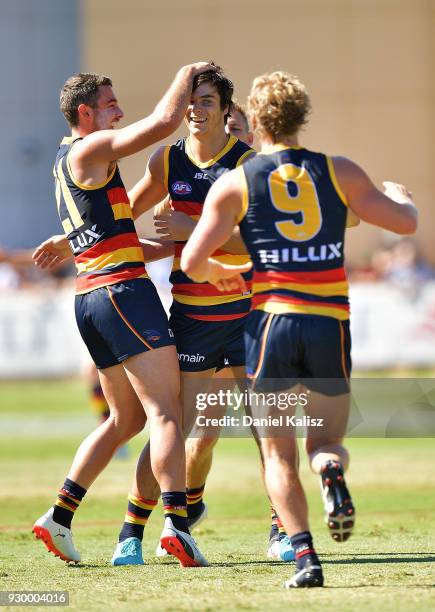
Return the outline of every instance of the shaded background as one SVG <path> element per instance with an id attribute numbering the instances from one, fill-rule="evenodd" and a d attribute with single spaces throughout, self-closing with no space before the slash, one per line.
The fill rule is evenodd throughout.
<path id="1" fill-rule="evenodd" d="M 425 257 L 435 263 L 432 233 L 433 216 L 431 164 L 434 158 L 434 95 L 435 47 L 433 32 L 435 3 L 430 0 L 414 0 L 411 4 L 396 0 L 236 0 L 186 0 L 182 2 L 127 0 L 121 4 L 114 0 L 13 0 L 1 0 L 0 43 L 3 82 L 0 106 L 2 119 L 0 244 L 9 247 L 30 247 L 59 229 L 52 189 L 51 168 L 58 141 L 67 130 L 58 108 L 58 92 L 65 79 L 76 70 L 100 72 L 110 75 L 128 123 L 149 113 L 166 88 L 179 66 L 193 61 L 212 59 L 222 65 L 235 84 L 237 99 L 244 101 L 254 76 L 280 68 L 298 74 L 308 87 L 314 109 L 304 137 L 305 146 L 351 157 L 363 166 L 378 185 L 385 179 L 400 181 L 412 190 L 420 211 L 420 225 L 416 239 Z M 383 238 L 378 229 L 363 225 L 348 235 L 347 255 L 350 263 L 365 261 Z M 121 162 L 125 182 L 128 188 L 142 175 L 150 150 Z"/>
<path id="2" fill-rule="evenodd" d="M 28 260 L 24 265 L 1 263 L 2 249 L 30 249 L 52 234 L 61 232 L 54 196 L 52 166 L 59 141 L 69 131 L 59 108 L 59 91 L 67 77 L 80 70 L 111 75 L 117 97 L 125 113 L 124 125 L 149 115 L 182 64 L 211 59 L 220 64 L 234 81 L 237 99 L 244 103 L 254 76 L 280 68 L 297 74 L 308 87 L 314 110 L 301 142 L 311 149 L 348 156 L 362 165 L 380 188 L 382 180 L 397 180 L 413 191 L 420 215 L 418 232 L 409 242 L 365 223 L 347 232 L 346 250 L 352 312 L 353 363 L 357 370 L 423 368 L 435 365 L 435 264 L 432 166 L 435 146 L 434 107 L 435 42 L 432 35 L 435 13 L 434 0 L 301 0 L 160 0 L 6 0 L 0 0 L 1 115 L 0 179 L 0 378 L 76 375 L 89 357 L 76 329 L 73 310 L 73 267 L 45 276 Z M 127 189 L 141 177 L 153 147 L 120 162 Z M 160 264 L 147 268 L 160 290 L 170 291 Z M 142 216 L 137 225 L 141 236 L 154 235 L 151 213 Z M 185 133 L 183 125 L 167 142 Z"/>

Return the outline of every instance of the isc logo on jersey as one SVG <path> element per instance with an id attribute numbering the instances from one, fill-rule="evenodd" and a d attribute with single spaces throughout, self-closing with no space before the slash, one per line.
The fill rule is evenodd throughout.
<path id="1" fill-rule="evenodd" d="M 172 191 L 177 194 L 186 194 L 191 193 L 192 189 L 191 185 L 189 183 L 182 181 L 177 181 L 172 184 Z"/>

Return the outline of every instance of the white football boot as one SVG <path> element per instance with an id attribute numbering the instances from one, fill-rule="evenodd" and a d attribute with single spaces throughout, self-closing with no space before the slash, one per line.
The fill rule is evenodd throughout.
<path id="1" fill-rule="evenodd" d="M 81 560 L 81 556 L 74 546 L 72 539 L 72 533 L 70 529 L 63 526 L 53 520 L 53 506 L 48 512 L 37 520 L 33 526 L 32 531 L 38 539 L 42 540 L 48 550 L 58 557 L 67 562 L 72 562 L 77 563 Z"/>
<path id="2" fill-rule="evenodd" d="M 166 517 L 163 531 L 160 537 L 160 546 L 170 554 L 177 557 L 182 567 L 204 567 L 209 565 L 207 561 L 200 551 L 193 537 L 189 534 L 175 528 L 170 517 Z"/>
<path id="3" fill-rule="evenodd" d="M 192 519 L 188 519 L 188 525 L 190 531 L 200 525 L 208 516 L 208 508 L 207 504 L 203 501 L 203 506 L 199 515 Z M 159 542 L 157 545 L 155 553 L 158 558 L 164 557 L 168 555 L 168 551 L 163 548 Z"/>

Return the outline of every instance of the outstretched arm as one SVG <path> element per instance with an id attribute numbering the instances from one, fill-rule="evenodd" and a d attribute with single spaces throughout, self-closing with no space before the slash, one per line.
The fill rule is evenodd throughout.
<path id="1" fill-rule="evenodd" d="M 39 245 L 34 251 L 32 257 L 35 265 L 43 269 L 50 269 L 56 267 L 60 264 L 73 257 L 67 237 L 64 235 L 54 235 Z"/>
<path id="2" fill-rule="evenodd" d="M 27 265 L 32 263 L 32 251 L 25 249 L 14 249 L 10 250 L 0 247 L 0 263 L 7 263 L 18 266 Z"/>
<path id="3" fill-rule="evenodd" d="M 241 274 L 248 271 L 252 267 L 251 263 L 240 266 L 232 266 L 220 263 L 210 258 L 211 254 L 228 240 L 235 226 L 242 211 L 242 194 L 238 174 L 239 170 L 235 170 L 224 175 L 215 182 L 209 191 L 205 202 L 203 212 L 191 236 L 182 252 L 181 263 L 182 270 L 196 282 L 208 281 L 222 291 L 235 290 L 246 291 L 246 284 Z"/>
<path id="4" fill-rule="evenodd" d="M 364 171 L 354 162 L 348 159 L 340 157 L 334 157 L 333 162 L 338 182 L 348 201 L 350 208 L 361 220 L 399 234 L 412 234 L 416 231 L 418 214 L 410 193 L 403 185 L 390 182 L 383 183 L 386 188 L 385 194 L 378 190 Z"/>

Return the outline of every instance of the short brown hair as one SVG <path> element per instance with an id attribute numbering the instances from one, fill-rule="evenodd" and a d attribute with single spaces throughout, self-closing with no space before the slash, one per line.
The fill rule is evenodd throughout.
<path id="1" fill-rule="evenodd" d="M 69 78 L 65 83 L 61 90 L 60 97 L 60 108 L 70 126 L 75 128 L 78 124 L 78 105 L 85 104 L 89 106 L 96 106 L 98 98 L 98 90 L 100 86 L 112 86 L 112 82 L 110 78 L 106 76 L 89 73 L 79 73 Z"/>
<path id="2" fill-rule="evenodd" d="M 209 62 L 215 67 L 215 70 L 208 70 L 196 76 L 193 82 L 193 92 L 203 83 L 208 83 L 213 86 L 214 86 L 218 93 L 220 101 L 221 110 L 228 106 L 230 112 L 233 104 L 232 99 L 234 88 L 232 81 L 224 75 L 222 68 L 213 62 Z M 229 113 L 225 114 L 225 123 L 227 118 Z"/>
<path id="3" fill-rule="evenodd" d="M 282 137 L 295 134 L 308 120 L 308 116 L 311 110 L 310 100 L 305 87 L 296 76 L 280 71 L 267 73 L 254 79 L 247 103 L 248 113 L 251 117 L 255 116 L 257 123 L 257 129 L 270 135 L 276 143 Z"/>

